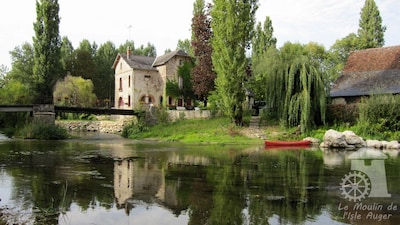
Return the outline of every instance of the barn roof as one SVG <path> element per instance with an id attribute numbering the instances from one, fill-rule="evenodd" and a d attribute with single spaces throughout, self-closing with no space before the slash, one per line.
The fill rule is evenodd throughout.
<path id="1" fill-rule="evenodd" d="M 400 93 L 400 46 L 390 46 L 392 47 L 377 48 L 362 50 L 351 52 L 342 73 L 332 86 L 330 96 L 334 97 L 367 96 L 373 93 L 389 93 L 393 94 Z"/>

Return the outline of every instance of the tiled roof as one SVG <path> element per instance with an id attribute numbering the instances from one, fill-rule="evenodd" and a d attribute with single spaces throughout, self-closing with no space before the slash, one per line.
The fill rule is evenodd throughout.
<path id="1" fill-rule="evenodd" d="M 363 96 L 366 96 L 376 92 L 383 93 L 400 93 L 400 46 L 393 46 L 391 47 L 378 48 L 356 51 L 352 52 L 349 57 L 341 75 L 335 82 L 330 93 L 331 97 Z"/>
<path id="2" fill-rule="evenodd" d="M 116 68 L 118 61 L 122 58 L 128 63 L 130 67 L 134 69 L 145 70 L 156 70 L 156 67 L 162 65 L 166 63 L 172 58 L 175 56 L 179 56 L 190 57 L 188 54 L 181 50 L 178 50 L 174 51 L 158 57 L 157 58 L 153 57 L 142 56 L 132 55 L 129 56 L 129 60 L 126 53 L 119 53 L 116 58 L 112 67 L 114 69 Z"/>
<path id="3" fill-rule="evenodd" d="M 154 67 L 159 66 L 164 64 L 169 61 L 169 60 L 175 56 L 180 56 L 189 57 L 189 55 L 183 51 L 181 50 L 177 50 L 173 51 L 164 55 L 157 57 L 153 64 Z"/>

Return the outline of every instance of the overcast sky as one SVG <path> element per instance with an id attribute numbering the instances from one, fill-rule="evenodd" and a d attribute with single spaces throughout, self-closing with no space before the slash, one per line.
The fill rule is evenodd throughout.
<path id="1" fill-rule="evenodd" d="M 117 47 L 129 39 L 133 40 L 136 46 L 145 45 L 149 42 L 156 47 L 158 55 L 163 54 L 166 49 L 175 49 L 178 41 L 190 38 L 191 33 L 190 29 L 194 0 L 117 0 L 109 1 L 87 0 L 59 0 L 60 8 L 60 36 L 68 36 L 75 49 L 83 39 L 87 39 L 91 42 L 95 41 L 99 45 L 111 40 Z M 353 32 L 357 32 L 361 9 L 366 0 L 259 0 L 260 7 L 257 13 L 258 21 L 263 22 L 266 16 L 270 16 L 274 29 L 274 35 L 278 40 L 278 47 L 282 46 L 286 41 L 304 43 L 312 41 L 322 44 L 328 49 L 336 40 L 344 37 Z M 10 67 L 10 51 L 26 42 L 32 43 L 33 26 L 36 16 L 34 0 L 17 0 L 7 1 L 1 0 L 0 5 L 0 63 Z M 383 24 L 388 27 L 385 36 L 386 46 L 400 45 L 400 0 L 375 0 L 383 19 Z"/>

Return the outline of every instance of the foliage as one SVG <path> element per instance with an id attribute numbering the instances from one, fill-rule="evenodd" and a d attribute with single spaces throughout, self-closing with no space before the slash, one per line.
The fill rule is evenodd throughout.
<path id="1" fill-rule="evenodd" d="M 252 40 L 252 54 L 251 58 L 252 60 L 251 64 L 252 76 L 248 79 L 247 87 L 253 92 L 255 96 L 255 100 L 265 100 L 266 88 L 266 75 L 274 70 L 277 55 L 276 54 L 276 43 L 277 41 L 275 37 L 273 37 L 273 31 L 272 22 L 269 17 L 266 17 L 263 27 L 259 22 L 255 30 L 255 34 Z"/>
<path id="2" fill-rule="evenodd" d="M 328 53 L 326 62 L 328 67 L 329 73 L 329 80 L 332 82 L 336 80 L 339 76 L 343 69 L 350 53 L 352 51 L 359 49 L 359 40 L 358 36 L 354 33 L 352 33 L 347 36 L 341 39 L 337 40 L 336 41 L 331 47 Z"/>
<path id="3" fill-rule="evenodd" d="M 51 140 L 56 140 L 65 139 L 69 136 L 66 130 L 60 126 L 52 124 L 38 123 L 29 123 L 19 130 L 18 130 L 16 135 L 19 137 L 27 139 Z"/>
<path id="4" fill-rule="evenodd" d="M 34 55 L 33 77 L 37 94 L 35 102 L 38 103 L 52 103 L 52 97 L 53 87 L 61 75 L 61 56 L 60 51 L 61 43 L 59 33 L 59 27 L 60 19 L 58 14 L 59 12 L 59 7 L 58 0 L 43 0 L 36 2 L 36 7 L 37 19 L 34 24 L 35 36 L 33 37 Z"/>
<path id="5" fill-rule="evenodd" d="M 231 1 L 217 0 L 213 0 L 214 5 L 210 13 L 212 18 L 211 25 L 213 31 L 212 46 L 213 50 L 212 59 L 214 67 L 217 77 L 215 82 L 217 93 L 221 101 L 221 110 L 237 125 L 242 126 L 243 112 L 243 104 L 245 101 L 245 89 L 244 85 L 247 74 L 246 71 L 248 63 L 245 50 L 249 48 L 255 22 L 255 14 L 258 7 L 258 0 Z"/>
<path id="6" fill-rule="evenodd" d="M 132 53 L 132 54 L 137 55 L 153 57 L 157 56 L 156 55 L 156 49 L 154 45 L 150 43 L 147 43 L 147 45 L 145 48 L 142 44 L 139 48 L 135 48 L 135 46 L 134 41 L 129 41 L 127 40 L 124 44 L 120 45 L 118 49 L 118 52 L 123 53 L 127 51 L 128 47 L 131 49 Z M 111 63 L 112 65 L 112 62 Z"/>
<path id="7" fill-rule="evenodd" d="M 182 50 L 187 53 L 191 56 L 193 56 L 193 50 L 191 46 L 191 43 L 189 39 L 184 39 L 186 40 L 178 40 L 177 46 L 177 50 Z"/>
<path id="8" fill-rule="evenodd" d="M 59 105 L 72 106 L 89 107 L 94 106 L 96 100 L 96 96 L 93 92 L 93 84 L 91 80 L 86 80 L 81 77 L 76 77 L 69 75 L 61 81 L 57 82 L 54 93 L 55 104 Z"/>
<path id="9" fill-rule="evenodd" d="M 373 132 L 382 133 L 389 132 L 394 132 L 400 130 L 400 114 L 399 110 L 400 104 L 400 95 L 389 95 L 373 95 L 368 98 L 364 98 L 361 102 L 359 108 L 359 118 L 357 122 L 358 126 L 366 128 L 359 134 L 367 134 Z"/>
<path id="10" fill-rule="evenodd" d="M 23 83 L 31 88 L 30 95 L 34 95 L 35 91 L 35 86 L 33 78 L 34 53 L 34 49 L 32 45 L 28 43 L 25 43 L 20 46 L 15 47 L 12 51 L 10 51 L 11 58 L 12 64 L 11 62 L 12 69 L 7 75 L 7 80 L 15 80 Z"/>
<path id="11" fill-rule="evenodd" d="M 0 90 L 0 103 L 3 104 L 28 104 L 32 102 L 33 100 L 33 95 L 29 94 L 31 93 L 30 87 L 19 81 L 15 80 L 10 80 L 9 82 L 8 80 Z"/>
<path id="12" fill-rule="evenodd" d="M 359 24 L 358 34 L 360 41 L 360 48 L 362 49 L 375 48 L 384 46 L 384 32 L 386 31 L 386 27 L 382 25 L 382 19 L 378 8 L 374 0 L 366 0 L 362 9 L 361 10 Z"/>
<path id="13" fill-rule="evenodd" d="M 5 77 L 9 71 L 8 67 L 2 64 L 0 66 L 0 88 L 2 88 L 3 87 L 5 83 L 6 77 Z"/>
<path id="14" fill-rule="evenodd" d="M 326 74 L 322 69 L 320 64 L 321 58 L 317 53 L 314 48 L 310 48 L 311 45 L 305 45 L 286 43 L 279 52 L 273 52 L 268 54 L 276 54 L 280 57 L 268 57 L 272 60 L 266 63 L 272 67 L 268 69 L 265 77 L 266 87 L 266 95 L 267 108 L 276 110 L 273 114 L 278 116 L 283 126 L 288 127 L 301 126 L 301 131 L 306 132 L 316 125 L 323 124 L 325 120 L 326 100 L 327 96 L 326 89 Z"/>
<path id="15" fill-rule="evenodd" d="M 213 70 L 212 57 L 212 47 L 210 41 L 212 36 L 211 23 L 211 19 L 209 13 L 210 6 L 207 6 L 207 12 L 205 12 L 205 5 L 204 0 L 197 0 L 194 4 L 194 14 L 192 20 L 192 39 L 191 41 L 193 52 L 196 62 L 193 69 L 193 88 L 194 92 L 199 100 L 203 102 L 206 107 L 207 105 L 208 97 L 211 91 L 215 89 L 214 83 L 216 76 L 215 72 Z"/>
<path id="16" fill-rule="evenodd" d="M 193 99 L 194 97 L 192 81 L 192 77 L 191 72 L 193 67 L 193 63 L 188 61 L 186 61 L 181 65 L 183 66 L 178 67 L 177 76 L 178 74 L 178 80 L 167 80 L 166 87 L 166 93 L 168 96 L 175 97 L 182 97 L 185 99 Z"/>
<path id="17" fill-rule="evenodd" d="M 117 54 L 117 51 L 115 46 L 112 42 L 108 41 L 100 46 L 96 52 L 95 61 L 97 69 L 97 73 L 93 80 L 94 91 L 99 100 L 110 99 L 114 99 L 114 91 L 115 86 L 114 77 L 114 72 L 110 65 L 112 65 L 113 61 L 114 61 Z"/>
<path id="18" fill-rule="evenodd" d="M 263 25 L 259 22 L 256 27 L 254 36 L 252 40 L 252 63 L 256 63 L 259 58 L 263 56 L 266 51 L 270 48 L 276 48 L 277 39 L 273 36 L 273 31 L 274 31 L 270 17 L 267 16 L 264 21 Z"/>

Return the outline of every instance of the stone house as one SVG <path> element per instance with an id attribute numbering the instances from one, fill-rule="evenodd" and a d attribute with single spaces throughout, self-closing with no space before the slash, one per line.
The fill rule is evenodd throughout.
<path id="1" fill-rule="evenodd" d="M 400 46 L 390 46 L 392 47 L 375 48 L 351 52 L 342 73 L 334 83 L 331 89 L 330 94 L 333 104 L 345 104 L 358 103 L 362 97 L 380 93 L 385 94 L 400 94 Z"/>
<path id="2" fill-rule="evenodd" d="M 191 60 L 191 58 L 188 54 L 181 50 L 177 50 L 158 57 L 134 56 L 129 48 L 126 53 L 120 53 L 117 55 L 112 67 L 115 71 L 115 108 L 124 109 L 135 109 L 143 107 L 155 106 L 156 107 L 164 105 L 165 106 L 184 107 L 192 104 L 191 100 L 186 102 L 181 98 L 174 98 L 166 95 L 166 84 L 168 80 L 174 80 L 180 82 L 177 73 L 178 68 L 186 61 Z"/>

